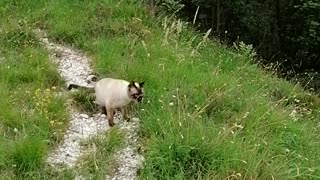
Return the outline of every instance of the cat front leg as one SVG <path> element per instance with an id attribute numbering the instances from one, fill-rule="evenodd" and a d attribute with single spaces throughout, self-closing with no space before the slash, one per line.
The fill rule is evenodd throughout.
<path id="1" fill-rule="evenodd" d="M 107 117 L 110 128 L 111 127 L 115 125 L 113 120 L 114 116 L 114 109 L 112 108 L 106 108 L 107 113 Z"/>
<path id="2" fill-rule="evenodd" d="M 121 107 L 121 111 L 124 121 L 125 119 L 128 123 L 130 120 L 127 115 L 127 108 L 125 107 Z"/>

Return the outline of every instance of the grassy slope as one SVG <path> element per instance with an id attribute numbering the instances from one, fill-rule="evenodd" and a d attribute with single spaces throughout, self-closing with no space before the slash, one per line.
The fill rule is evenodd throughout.
<path id="1" fill-rule="evenodd" d="M 27 26 L 22 22 L 18 23 L 18 18 L 12 17 L 8 19 L 2 14 L 0 21 L 0 97 L 0 175 L 1 178 L 17 179 L 31 177 L 37 177 L 50 176 L 43 161 L 48 149 L 61 140 L 65 128 L 67 116 L 64 99 L 55 95 L 61 85 L 61 81 L 55 67 L 49 63 L 48 56 L 45 50 L 41 48 L 36 39 Z"/>
<path id="2" fill-rule="evenodd" d="M 265 73 L 249 63 L 249 57 L 244 54 L 239 55 L 220 45 L 202 40 L 202 35 L 194 32 L 185 24 L 173 19 L 167 21 L 163 18 L 152 18 L 147 16 L 143 6 L 130 0 L 78 1 L 58 0 L 60 1 L 31 1 L 27 3 L 23 1 L 14 7 L 11 1 L 5 2 L 4 15 L 15 14 L 16 19 L 25 20 L 30 27 L 44 27 L 54 39 L 72 44 L 89 52 L 94 58 L 97 72 L 103 76 L 139 80 L 146 80 L 146 94 L 145 103 L 135 109 L 136 114 L 142 119 L 141 137 L 146 149 L 146 163 L 139 175 L 140 179 L 151 178 L 166 179 L 215 178 L 238 177 L 245 179 L 268 179 L 313 178 L 320 177 L 319 165 L 320 159 L 318 127 L 319 99 L 305 92 L 300 88 Z"/>

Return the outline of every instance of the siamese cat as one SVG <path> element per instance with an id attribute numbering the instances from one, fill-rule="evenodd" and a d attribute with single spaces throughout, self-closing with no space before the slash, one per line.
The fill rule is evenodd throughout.
<path id="1" fill-rule="evenodd" d="M 102 109 L 103 113 L 107 115 L 109 126 L 114 126 L 113 117 L 116 109 L 120 108 L 124 119 L 129 120 L 127 116 L 127 110 L 126 108 L 129 103 L 134 102 L 141 102 L 144 95 L 144 82 L 138 83 L 133 81 L 129 82 L 121 79 L 108 78 L 104 78 L 97 81 L 96 77 L 94 80 L 95 82 L 94 87 L 84 87 L 74 84 L 70 84 L 68 87 L 69 91 L 73 88 L 89 88 L 94 89 L 95 99 L 96 97 L 96 102 Z"/>

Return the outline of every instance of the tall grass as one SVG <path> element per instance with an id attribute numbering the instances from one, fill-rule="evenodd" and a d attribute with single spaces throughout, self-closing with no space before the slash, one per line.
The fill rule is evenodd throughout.
<path id="1" fill-rule="evenodd" d="M 144 104 L 135 107 L 135 113 L 141 120 L 141 140 L 144 144 L 146 161 L 139 174 L 139 179 L 288 179 L 316 179 L 320 177 L 319 166 L 320 158 L 318 129 L 319 99 L 315 96 L 302 90 L 301 86 L 291 84 L 264 72 L 251 63 L 251 57 L 245 49 L 235 51 L 207 39 L 205 35 L 194 32 L 189 25 L 174 18 L 152 18 L 148 16 L 143 4 L 138 1 L 117 1 L 113 0 L 95 1 L 74 1 L 60 0 L 58 1 L 32 1 L 25 5 L 23 0 L 13 7 L 12 2 L 5 2 L 5 14 L 16 13 L 17 19 L 24 19 L 30 27 L 43 27 L 49 32 L 50 37 L 58 41 L 69 43 L 90 53 L 95 60 L 93 65 L 98 73 L 103 76 L 133 80 L 145 80 L 146 94 Z M 11 113 L 7 116 L 19 115 Z"/>

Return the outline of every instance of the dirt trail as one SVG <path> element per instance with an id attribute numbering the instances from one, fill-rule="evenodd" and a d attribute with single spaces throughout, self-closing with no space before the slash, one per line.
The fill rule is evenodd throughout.
<path id="1" fill-rule="evenodd" d="M 108 131 L 110 128 L 108 125 L 105 115 L 98 113 L 90 117 L 88 114 L 82 113 L 71 106 L 71 103 L 69 103 L 70 118 L 69 123 L 69 127 L 64 136 L 63 140 L 48 156 L 47 162 L 51 165 L 54 166 L 61 164 L 71 168 L 75 166 L 78 159 L 86 153 L 86 149 L 81 146 L 81 141 L 88 139 L 89 137 L 96 136 L 101 133 Z M 74 83 L 84 86 L 91 86 L 87 83 L 87 79 L 93 72 L 90 66 L 90 60 L 84 54 L 79 51 L 69 47 L 51 42 L 47 38 L 46 33 L 40 30 L 36 30 L 35 32 L 44 46 L 50 52 L 50 58 L 53 62 L 58 64 L 58 71 L 67 84 Z M 127 179 L 125 180 L 135 179 L 137 170 L 142 164 L 143 158 L 137 151 L 137 131 L 139 127 L 139 118 L 132 118 L 131 122 L 120 121 L 121 114 L 117 113 L 114 120 L 116 124 L 125 134 L 125 141 L 124 146 L 115 153 L 114 157 L 117 164 L 116 165 L 115 173 L 112 177 L 106 175 L 106 179 L 112 179 L 116 180 L 121 179 Z"/>

